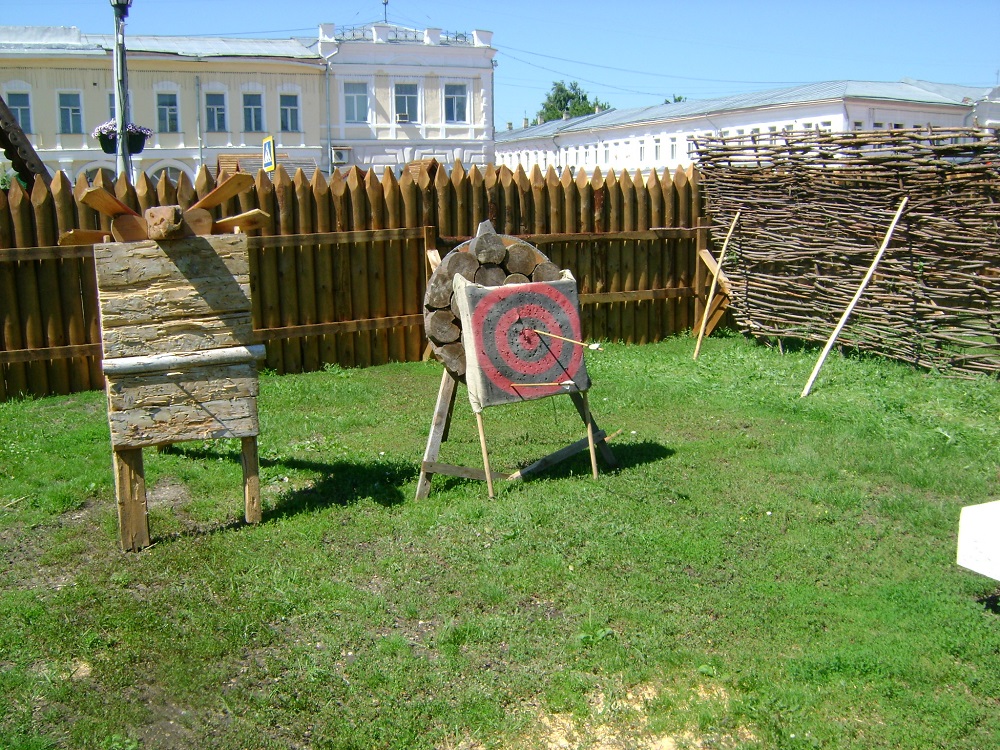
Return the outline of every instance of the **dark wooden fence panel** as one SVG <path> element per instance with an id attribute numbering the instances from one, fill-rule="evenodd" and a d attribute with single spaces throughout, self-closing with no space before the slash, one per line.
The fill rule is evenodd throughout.
<path id="1" fill-rule="evenodd" d="M 351 368 L 423 356 L 422 310 L 427 267 L 423 250 L 430 241 L 443 253 L 470 237 L 487 218 L 500 232 L 524 236 L 578 278 L 586 337 L 644 343 L 691 328 L 694 320 L 697 186 L 691 170 L 670 175 L 608 174 L 532 169 L 454 165 L 450 171 L 433 162 L 400 175 L 355 169 L 306 179 L 300 171 L 291 176 L 280 166 L 271 177 L 260 171 L 251 189 L 211 210 L 217 219 L 260 207 L 272 217 L 260 229 L 251 231 L 250 259 L 254 325 L 267 345 L 266 366 L 282 374 L 314 370 L 330 362 Z M 110 220 L 79 202 L 89 183 L 81 176 L 74 185 L 60 173 L 48 188 L 39 180 L 29 192 L 17 184 L 0 194 L 0 400 L 26 395 L 40 396 L 102 387 L 96 281 L 89 246 L 56 247 L 59 235 L 74 228 L 110 230 Z M 223 181 L 202 168 L 193 182 L 182 174 L 175 184 L 162 176 L 155 185 L 143 174 L 133 185 L 102 170 L 93 180 L 137 211 L 169 203 L 188 207 Z M 377 230 L 347 242 L 329 240 L 330 233 Z M 403 237 L 376 231 L 425 228 Z M 287 245 L 267 239 L 295 235 Z"/>

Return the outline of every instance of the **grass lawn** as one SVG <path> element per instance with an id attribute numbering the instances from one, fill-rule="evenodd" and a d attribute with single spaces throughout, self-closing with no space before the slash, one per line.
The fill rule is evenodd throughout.
<path id="1" fill-rule="evenodd" d="M 501 484 L 492 502 L 483 483 L 436 477 L 428 500 L 412 500 L 442 368 L 434 362 L 261 379 L 261 450 L 264 523 L 243 525 L 238 440 L 180 444 L 167 452 L 145 451 L 153 547 L 137 555 L 119 552 L 104 397 L 98 392 L 0 405 L 0 747 L 20 750 L 50 748 L 438 748 L 445 750 L 560 748 L 991 748 L 1000 746 L 1000 584 L 954 564 L 960 507 L 1000 499 L 1000 382 L 944 379 L 877 359 L 831 356 L 808 399 L 798 398 L 817 351 L 778 352 L 731 335 L 708 340 L 697 363 L 690 337 L 643 347 L 612 345 L 588 357 L 594 415 L 605 430 L 624 430 L 613 446 L 623 468 L 592 481 L 585 453 L 528 482 Z M 559 397 L 485 412 L 494 468 L 510 471 L 583 436 L 571 399 Z M 481 464 L 474 420 L 462 388 L 442 462 Z"/>

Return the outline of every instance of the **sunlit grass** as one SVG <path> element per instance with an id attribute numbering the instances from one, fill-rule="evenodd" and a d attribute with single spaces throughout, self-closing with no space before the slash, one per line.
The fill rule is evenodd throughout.
<path id="1" fill-rule="evenodd" d="M 623 468 L 592 480 L 583 454 L 526 483 L 501 484 L 493 501 L 480 483 L 437 476 L 427 501 L 412 500 L 441 370 L 432 363 L 262 378 L 260 444 L 264 523 L 243 526 L 238 442 L 183 443 L 166 452 L 145 451 L 153 547 L 140 554 L 119 553 L 102 393 L 0 405 L 0 543 L 6 567 L 0 601 L 0 735 L 8 747 L 532 748 L 563 740 L 571 747 L 648 747 L 668 737 L 679 747 L 985 748 L 999 744 L 1000 628 L 995 602 L 998 583 L 955 566 L 955 538 L 961 506 L 998 499 L 1000 386 L 994 381 L 948 380 L 871 358 L 831 356 L 808 399 L 798 397 L 817 352 L 776 352 L 733 336 L 709 340 L 696 363 L 688 337 L 640 348 L 612 345 L 590 357 L 591 405 L 602 428 L 623 431 L 613 444 Z M 581 437 L 583 428 L 569 399 L 555 398 L 485 412 L 494 467 L 510 471 Z M 475 466 L 481 462 L 474 420 L 461 390 L 442 461 Z"/>

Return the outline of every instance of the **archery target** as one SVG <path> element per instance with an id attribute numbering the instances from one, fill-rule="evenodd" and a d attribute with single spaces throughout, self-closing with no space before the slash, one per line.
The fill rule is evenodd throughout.
<path id="1" fill-rule="evenodd" d="M 589 389 L 589 382 L 583 356 L 584 347 L 562 339 L 580 340 L 581 332 L 576 282 L 567 271 L 560 281 L 485 287 L 456 276 L 454 284 L 461 316 L 467 365 L 466 379 L 473 408 L 477 411 L 489 406 Z"/>

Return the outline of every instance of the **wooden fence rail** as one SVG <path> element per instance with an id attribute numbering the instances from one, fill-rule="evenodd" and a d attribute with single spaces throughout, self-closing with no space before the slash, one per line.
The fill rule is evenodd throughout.
<path id="1" fill-rule="evenodd" d="M 578 278 L 586 337 L 644 343 L 692 328 L 702 309 L 706 278 L 696 252 L 708 246 L 708 223 L 702 212 L 698 172 L 691 169 L 662 174 L 557 172 L 457 165 L 449 172 L 433 162 L 416 174 L 352 170 L 306 179 L 302 170 L 290 177 L 280 166 L 272 178 L 258 172 L 254 187 L 212 211 L 217 219 L 260 207 L 272 217 L 250 240 L 253 321 L 258 340 L 267 344 L 267 366 L 282 374 L 315 370 L 330 362 L 349 367 L 420 359 L 425 348 L 422 327 L 426 244 L 434 243 L 443 251 L 470 237 L 482 220 L 490 219 L 500 233 L 523 236 Z M 90 183 L 81 175 L 74 184 L 60 172 L 47 187 L 40 179 L 27 191 L 18 184 L 0 193 L 0 401 L 23 395 L 63 394 L 103 386 L 96 281 L 91 246 L 56 246 L 59 235 L 74 228 L 110 231 L 110 221 L 78 200 Z M 216 180 L 203 168 L 192 183 L 183 173 L 175 185 L 164 177 L 154 185 L 144 174 L 133 185 L 102 171 L 93 180 L 137 211 L 160 205 L 190 206 L 214 188 Z"/>

